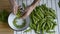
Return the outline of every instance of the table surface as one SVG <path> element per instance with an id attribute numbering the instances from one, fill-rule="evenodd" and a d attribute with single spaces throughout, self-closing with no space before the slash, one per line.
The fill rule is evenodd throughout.
<path id="1" fill-rule="evenodd" d="M 54 9 L 56 11 L 57 17 L 57 24 L 58 24 L 54 30 L 57 31 L 53 34 L 60 34 L 60 26 L 59 28 L 60 24 L 60 8 L 58 6 L 58 1 L 60 0 L 41 0 L 38 5 L 45 4 L 49 7 Z M 22 5 L 22 2 L 26 4 L 26 6 L 30 5 L 33 1 L 34 0 L 16 0 L 16 2 L 20 5 Z M 22 32 L 24 31 L 20 31 L 18 32 L 19 31 L 14 31 L 14 34 L 35 34 L 35 33 L 32 29 L 32 31 L 24 33 Z M 47 34 L 46 32 L 45 34 Z"/>
<path id="2" fill-rule="evenodd" d="M 0 22 L 0 34 L 14 34 L 14 32 L 8 25 L 8 23 L 2 22 Z"/>
<path id="3" fill-rule="evenodd" d="M 8 23 L 2 22 L 0 22 L 0 34 L 14 34 L 14 32 L 8 25 Z M 1 9 L 5 9 L 9 10 L 10 5 L 8 1 L 9 0 L 0 0 L 0 11 Z"/>

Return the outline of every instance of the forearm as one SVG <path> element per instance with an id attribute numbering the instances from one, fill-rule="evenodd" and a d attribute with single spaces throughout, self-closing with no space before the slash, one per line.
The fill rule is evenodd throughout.
<path id="1" fill-rule="evenodd" d="M 9 0 L 11 6 L 11 10 L 15 15 L 17 11 L 18 10 L 18 6 L 16 1 L 14 0 Z"/>
<path id="2" fill-rule="evenodd" d="M 33 10 L 33 8 L 34 10 L 37 5 L 39 1 L 40 3 L 40 0 L 34 0 L 32 4 L 25 9 L 25 13 L 26 12 L 23 16 L 22 18 L 24 19 L 28 16 L 30 15 Z"/>
<path id="3" fill-rule="evenodd" d="M 37 5 L 39 1 L 40 3 L 40 0 L 34 0 L 32 4 L 28 7 L 28 13 L 31 13 L 33 10 L 33 8 L 34 10 Z"/>
<path id="4" fill-rule="evenodd" d="M 13 6 L 17 4 L 15 0 L 9 0 L 11 6 L 12 5 Z"/>

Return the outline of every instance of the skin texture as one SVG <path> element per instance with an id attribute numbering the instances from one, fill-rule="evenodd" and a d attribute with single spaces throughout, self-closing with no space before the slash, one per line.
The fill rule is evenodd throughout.
<path id="1" fill-rule="evenodd" d="M 30 15 L 30 14 L 37 5 L 39 1 L 40 3 L 40 0 L 34 0 L 32 4 L 27 7 L 26 8 L 24 11 L 25 13 L 20 17 L 23 19 L 24 19 Z M 10 4 L 11 4 L 13 13 L 16 14 L 19 6 L 17 4 L 15 0 L 9 0 Z"/>

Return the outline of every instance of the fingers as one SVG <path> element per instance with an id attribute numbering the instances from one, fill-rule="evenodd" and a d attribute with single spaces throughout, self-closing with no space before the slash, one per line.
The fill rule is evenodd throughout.
<path id="1" fill-rule="evenodd" d="M 18 10 L 18 5 L 14 5 L 13 8 L 13 13 L 16 14 Z"/>
<path id="2" fill-rule="evenodd" d="M 16 14 L 17 10 L 18 10 L 18 6 L 16 1 L 14 0 L 9 0 L 10 4 L 12 8 L 13 9 L 11 9 L 14 14 Z"/>

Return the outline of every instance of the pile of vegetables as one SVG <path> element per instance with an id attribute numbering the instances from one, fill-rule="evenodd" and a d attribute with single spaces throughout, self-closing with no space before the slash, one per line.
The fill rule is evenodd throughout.
<path id="1" fill-rule="evenodd" d="M 9 11 L 8 13 L 7 10 L 3 9 L 4 10 L 0 10 L 0 21 L 4 22 L 8 22 Z"/>
<path id="2" fill-rule="evenodd" d="M 53 11 L 53 9 L 48 7 L 44 4 L 40 5 L 42 6 L 37 6 L 32 12 L 30 15 L 30 27 L 29 25 L 30 29 L 29 29 L 24 32 L 27 32 L 31 30 L 34 30 L 36 32 L 34 33 L 41 34 L 39 33 L 44 34 L 44 32 L 51 32 L 49 33 L 54 32 L 56 31 L 50 31 L 54 29 L 57 24 L 56 23 L 55 18 L 56 20 L 56 14 L 54 9 Z"/>
<path id="3" fill-rule="evenodd" d="M 58 4 L 60 8 L 60 0 L 59 0 Z"/>

